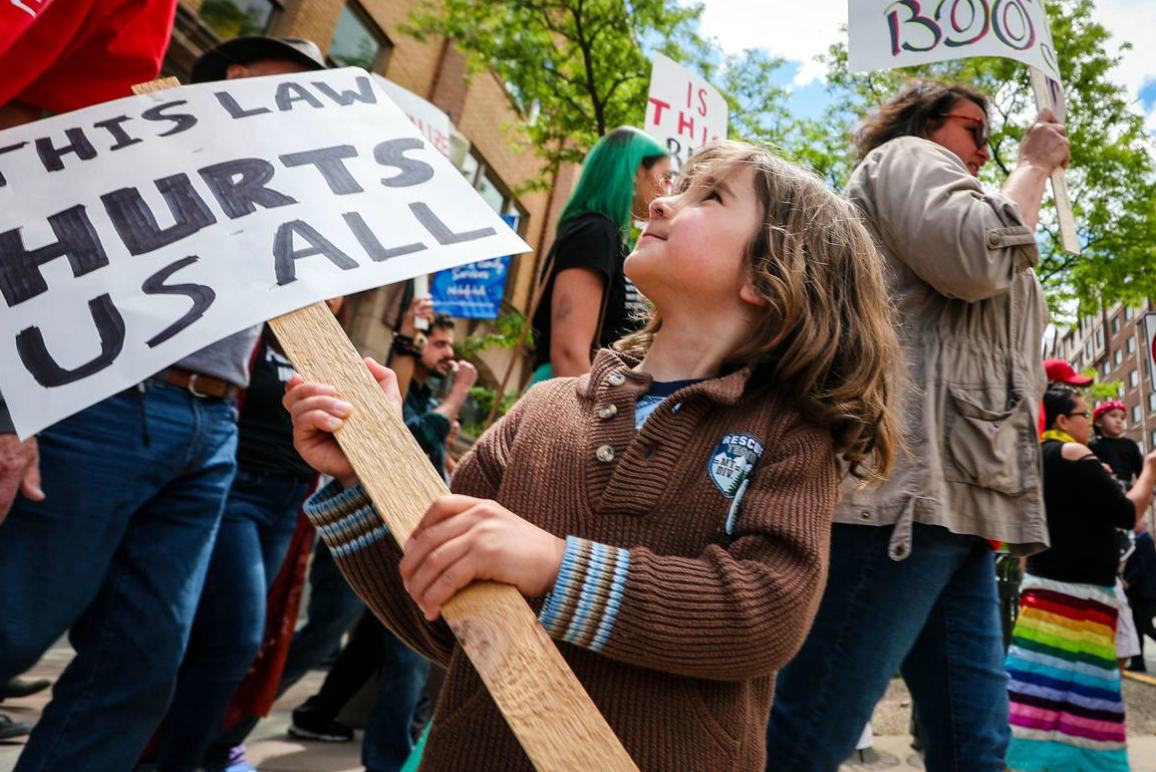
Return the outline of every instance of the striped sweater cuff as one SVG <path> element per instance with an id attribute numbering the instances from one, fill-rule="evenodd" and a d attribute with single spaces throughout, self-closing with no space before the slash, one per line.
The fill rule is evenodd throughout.
<path id="1" fill-rule="evenodd" d="M 566 540 L 566 547 L 561 567 L 553 588 L 539 614 L 539 621 L 552 637 L 599 652 L 604 647 L 613 629 L 625 589 L 630 559 L 629 551 L 569 535 Z"/>
<path id="2" fill-rule="evenodd" d="M 304 509 L 305 513 L 335 556 L 343 557 L 389 536 L 389 532 L 362 486 L 358 484 L 347 489 L 334 479 L 318 491 L 305 502 Z"/>

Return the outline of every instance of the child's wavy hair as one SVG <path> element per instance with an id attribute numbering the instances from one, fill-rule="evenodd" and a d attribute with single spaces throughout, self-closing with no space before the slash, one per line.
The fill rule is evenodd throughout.
<path id="1" fill-rule="evenodd" d="M 754 168 L 754 189 L 764 217 L 746 248 L 755 287 L 767 302 L 766 311 L 746 343 L 728 357 L 727 368 L 750 366 L 757 371 L 754 381 L 784 386 L 793 392 L 797 407 L 811 419 L 830 429 L 835 451 L 846 461 L 849 473 L 857 478 L 879 480 L 889 472 L 895 455 L 903 443 L 892 401 L 906 373 L 894 328 L 895 314 L 886 286 L 884 264 L 856 209 L 831 189 L 818 176 L 759 147 L 735 141 L 719 141 L 698 150 L 679 174 L 677 194 L 698 200 L 742 164 Z M 644 357 L 663 321 L 653 308 L 643 329 L 616 342 L 615 348 L 634 357 Z"/>

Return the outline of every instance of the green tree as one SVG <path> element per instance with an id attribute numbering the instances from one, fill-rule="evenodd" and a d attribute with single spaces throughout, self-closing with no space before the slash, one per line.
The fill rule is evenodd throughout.
<path id="1" fill-rule="evenodd" d="M 643 125 L 651 67 L 649 51 L 660 51 L 677 60 L 703 59 L 712 47 L 696 33 L 702 6 L 686 6 L 671 0 L 439 0 L 435 3 L 426 0 L 411 16 L 411 24 L 404 29 L 420 39 L 431 34 L 450 38 L 468 57 L 474 71 L 489 69 L 505 83 L 512 105 L 528 118 L 523 127 L 530 146 L 552 166 L 566 162 L 580 162 L 597 139 L 619 125 Z"/>
<path id="2" fill-rule="evenodd" d="M 1156 296 L 1156 172 L 1153 161 L 1155 147 L 1125 88 L 1108 79 L 1120 56 L 1108 53 L 1115 45 L 1106 29 L 1096 21 L 1093 0 L 1048 0 L 1047 9 L 1065 86 L 1068 109 L 1067 127 L 1072 144 L 1072 160 L 1068 180 L 1083 247 L 1081 258 L 1061 251 L 1050 190 L 1041 213 L 1039 274 L 1054 312 L 1070 315 L 1076 305 L 1082 315 L 1118 301 L 1138 305 L 1143 298 Z M 972 83 L 993 97 L 991 150 L 994 159 L 980 175 L 987 185 L 998 186 L 1014 166 L 1020 140 L 1036 111 L 1026 66 L 1003 58 L 975 58 L 897 70 L 855 75 L 848 73 L 845 42 L 832 46 L 825 58 L 832 104 L 824 118 L 799 129 L 804 145 L 795 152 L 840 187 L 845 183 L 853 164 L 849 133 L 860 119 L 912 77 L 928 77 Z"/>

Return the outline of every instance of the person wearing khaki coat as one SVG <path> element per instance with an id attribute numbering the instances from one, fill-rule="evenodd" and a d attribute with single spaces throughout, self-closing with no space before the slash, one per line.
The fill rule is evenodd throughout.
<path id="1" fill-rule="evenodd" d="M 768 772 L 834 771 L 850 752 L 893 674 L 901 672 L 912 693 L 928 770 L 1001 771 L 1008 740 L 1008 707 L 992 542 L 1005 542 L 1015 554 L 1031 554 L 1048 546 L 1035 415 L 1047 383 L 1039 355 L 1048 310 L 1034 269 L 1040 259 L 1034 235 L 1046 180 L 1053 169 L 1068 162 L 1068 144 L 1063 126 L 1044 110 L 1024 136 L 1017 165 L 998 194 L 984 190 L 976 176 L 989 157 L 986 97 L 968 87 L 915 82 L 868 118 L 859 136 L 859 161 L 845 193 L 859 208 L 886 262 L 908 374 L 901 400 L 908 454 L 899 458 L 888 480 L 868 487 L 848 477 L 833 525 L 830 574 L 819 614 L 801 652 L 781 673 L 768 732 Z"/>

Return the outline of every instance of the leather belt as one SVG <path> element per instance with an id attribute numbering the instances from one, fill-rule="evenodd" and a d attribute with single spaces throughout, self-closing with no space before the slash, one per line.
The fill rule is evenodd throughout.
<path id="1" fill-rule="evenodd" d="M 194 396 L 203 398 L 210 397 L 228 399 L 236 396 L 239 390 L 237 386 L 225 380 L 190 371 L 179 367 L 171 367 L 153 376 L 175 386 L 187 389 Z"/>

